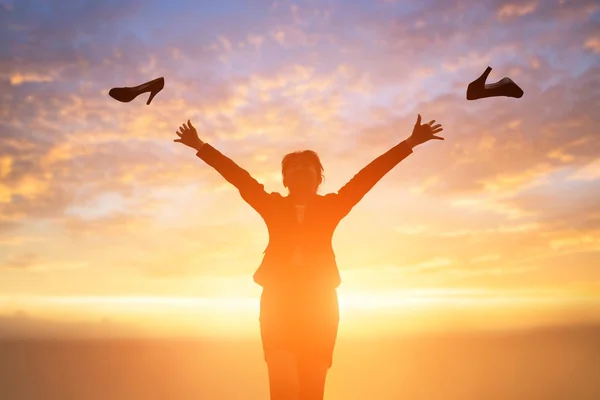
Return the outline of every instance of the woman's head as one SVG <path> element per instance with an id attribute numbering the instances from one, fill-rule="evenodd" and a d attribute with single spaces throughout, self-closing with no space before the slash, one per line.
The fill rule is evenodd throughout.
<path id="1" fill-rule="evenodd" d="M 323 181 L 323 174 L 324 169 L 316 152 L 309 150 L 292 152 L 284 156 L 282 160 L 282 171 L 284 187 L 288 188 L 290 192 L 316 193 L 319 186 Z"/>

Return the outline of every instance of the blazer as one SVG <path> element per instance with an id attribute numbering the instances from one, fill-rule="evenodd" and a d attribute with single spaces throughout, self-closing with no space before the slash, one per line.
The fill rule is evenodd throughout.
<path id="1" fill-rule="evenodd" d="M 306 205 L 302 224 L 298 224 L 292 199 L 277 192 L 266 193 L 263 185 L 256 181 L 249 173 L 209 144 L 204 144 L 199 150 L 196 155 L 222 175 L 228 181 L 238 189 L 242 198 L 255 210 L 260 214 L 267 226 L 269 237 L 262 261 L 253 276 L 255 282 L 264 288 L 285 287 L 286 282 L 293 285 L 306 284 L 315 289 L 321 288 L 326 289 L 336 288 L 341 284 L 341 280 L 332 243 L 334 231 L 338 224 L 375 184 L 395 166 L 412 153 L 412 148 L 403 141 L 378 157 L 361 170 L 336 193 L 314 196 Z M 300 271 L 291 266 L 292 255 L 297 247 L 303 252 L 305 263 Z"/>

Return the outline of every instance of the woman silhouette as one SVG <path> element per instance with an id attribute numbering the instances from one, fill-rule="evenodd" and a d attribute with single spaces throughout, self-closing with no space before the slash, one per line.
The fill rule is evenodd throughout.
<path id="1" fill-rule="evenodd" d="M 268 370 L 271 400 L 309 399 L 314 400 L 323 399 L 326 376 L 331 365 L 339 320 L 337 289 L 341 282 L 332 245 L 332 238 L 336 226 L 377 182 L 397 164 L 412 153 L 414 147 L 433 139 L 444 140 L 434 134 L 443 130 L 440 124 L 434 125 L 435 119 L 422 126 L 419 114 L 411 136 L 377 158 L 364 168 L 336 193 L 321 195 L 316 193 L 322 181 L 323 168 L 317 154 L 309 150 L 293 152 L 283 157 L 282 164 L 283 185 L 290 191 L 286 197 L 276 192 L 266 193 L 264 186 L 251 177 L 249 173 L 209 144 L 202 141 L 190 121 L 180 127 L 175 140 L 196 150 L 196 155 L 213 168 L 240 191 L 241 197 L 261 215 L 268 228 L 269 242 L 260 265 L 254 274 L 254 281 L 263 288 L 260 304 L 260 327 L 264 356 Z"/>

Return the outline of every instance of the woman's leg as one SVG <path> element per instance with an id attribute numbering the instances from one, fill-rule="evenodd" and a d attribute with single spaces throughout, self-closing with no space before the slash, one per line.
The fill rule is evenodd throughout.
<path id="1" fill-rule="evenodd" d="M 337 292 L 334 290 L 320 294 L 313 294 L 310 301 L 314 303 L 310 306 L 310 317 L 306 319 L 303 335 L 303 348 L 298 353 L 302 355 L 299 361 L 299 372 L 300 400 L 323 400 L 327 374 L 332 364 L 332 358 L 338 331 L 339 315 Z"/>
<path id="2" fill-rule="evenodd" d="M 267 359 L 267 365 L 269 378 L 270 400 L 294 400 L 298 399 L 299 383 L 299 374 L 297 358 L 291 351 L 283 350 L 278 350 L 271 353 Z"/>
<path id="3" fill-rule="evenodd" d="M 329 369 L 329 365 L 324 361 L 316 359 L 307 359 L 301 361 L 299 364 L 299 400 L 323 400 L 327 373 Z"/>

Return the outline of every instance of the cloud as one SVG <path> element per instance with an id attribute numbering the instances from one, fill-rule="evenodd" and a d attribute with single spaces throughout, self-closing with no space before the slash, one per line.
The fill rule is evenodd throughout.
<path id="1" fill-rule="evenodd" d="M 473 263 L 479 263 L 500 260 L 501 256 L 497 254 L 486 254 L 488 255 L 484 255 L 476 257 L 471 260 L 469 260 Z"/>
<path id="2" fill-rule="evenodd" d="M 37 248 L 35 253 L 30 251 L 22 252 L 13 252 L 6 255 L 2 261 L 0 258 L 0 270 L 13 270 L 23 272 L 25 271 L 29 273 L 42 272 L 71 271 L 75 269 L 85 268 L 90 263 L 87 261 L 78 261 L 59 259 L 53 260 L 46 256 L 41 256 Z M 17 250 L 19 244 L 35 241 L 41 242 L 40 238 L 34 238 L 26 237 L 8 244 L 12 244 Z M 0 245 L 6 244 L 0 241 Z"/>
<path id="3" fill-rule="evenodd" d="M 285 32 L 280 30 L 278 30 L 272 33 L 273 40 L 274 38 L 279 44 L 284 45 L 285 41 Z"/>
<path id="4" fill-rule="evenodd" d="M 584 44 L 585 49 L 589 49 L 595 53 L 600 53 L 600 39 L 596 38 L 597 37 L 594 37 L 587 39 Z"/>
<path id="5" fill-rule="evenodd" d="M 468 235 L 479 235 L 477 236 L 493 234 L 495 235 L 502 234 L 513 234 L 519 232 L 527 232 L 539 229 L 539 224 L 535 223 L 529 223 L 525 224 L 501 225 L 497 227 L 481 229 L 468 229 L 447 231 L 439 229 L 435 227 L 426 225 L 410 226 L 399 226 L 395 228 L 395 231 L 400 234 L 407 235 L 424 235 L 438 237 L 456 237 Z"/>
<path id="6" fill-rule="evenodd" d="M 538 5 L 538 1 L 533 1 L 523 4 L 516 3 L 514 4 L 504 4 L 498 12 L 498 17 L 500 21 L 506 18 L 517 17 L 529 14 L 533 12 L 537 9 Z"/>
<path id="7" fill-rule="evenodd" d="M 582 167 L 572 174 L 569 179 L 578 180 L 588 181 L 592 181 L 596 180 L 600 178 L 600 158 L 593 161 Z"/>
<path id="8" fill-rule="evenodd" d="M 264 36 L 248 34 L 248 43 L 254 46 L 258 49 L 260 49 L 261 45 L 264 43 L 265 39 L 265 37 Z"/>
<path id="9" fill-rule="evenodd" d="M 28 269 L 34 266 L 38 259 L 38 255 L 33 253 L 28 253 L 15 256 L 8 256 L 6 262 L 0 267 L 11 269 Z"/>
<path id="10" fill-rule="evenodd" d="M 117 2 L 113 1 L 103 2 L 85 1 L 71 4 L 55 2 L 44 7 L 43 2 L 29 0 L 17 2 L 12 10 L 3 12 L 1 17 L 3 21 L 0 33 L 5 40 L 0 48 L 0 70 L 4 72 L 0 78 L 9 79 L 12 85 L 19 85 L 25 82 L 49 82 L 79 71 L 87 65 L 102 61 L 101 55 L 109 49 L 118 39 L 115 33 L 118 21 L 138 11 L 141 3 L 134 1 Z M 89 45 L 94 38 L 98 41 L 93 48 Z"/>

